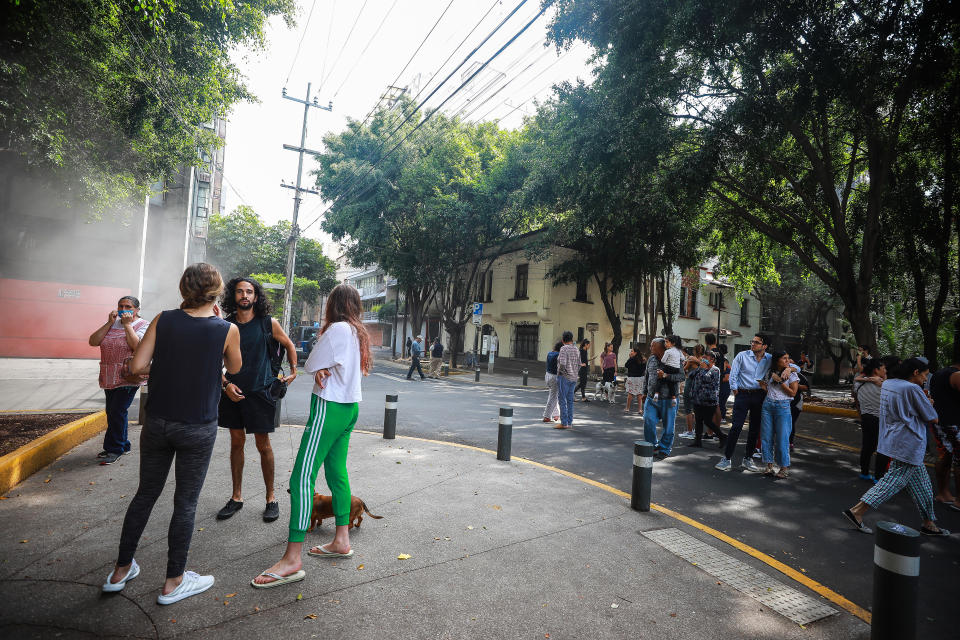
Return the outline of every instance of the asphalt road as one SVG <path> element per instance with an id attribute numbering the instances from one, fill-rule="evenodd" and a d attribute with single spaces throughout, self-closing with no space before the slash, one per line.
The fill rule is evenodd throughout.
<path id="1" fill-rule="evenodd" d="M 721 456 L 715 444 L 696 450 L 677 439 L 672 457 L 655 465 L 653 500 L 742 541 L 800 571 L 868 610 L 872 599 L 873 537 L 855 532 L 839 513 L 856 502 L 868 486 L 858 479 L 857 453 L 817 442 L 808 438 L 830 439 L 850 445 L 859 445 L 858 427 L 851 420 L 808 413 L 800 418 L 796 443 L 790 477 L 783 481 L 739 471 L 721 472 L 712 468 Z M 512 454 L 574 472 L 629 492 L 631 487 L 632 443 L 642 437 L 642 417 L 623 414 L 623 399 L 615 405 L 597 402 L 575 405 L 574 430 L 558 431 L 541 422 L 545 391 L 476 386 L 466 381 L 406 381 L 402 369 L 379 360 L 373 373 L 364 382 L 358 429 L 382 430 L 383 400 L 386 393 L 399 393 L 397 434 L 444 440 L 496 450 L 498 407 L 514 407 Z M 923 539 L 921 549 L 920 632 L 926 637 L 956 637 L 954 608 L 960 589 L 960 515 L 938 506 L 939 523 L 957 534 L 947 539 Z M 292 385 L 285 401 L 282 423 L 306 424 L 312 381 L 304 375 Z M 868 525 L 886 519 L 918 528 L 919 515 L 905 492 L 866 517 Z M 743 451 L 742 442 L 733 461 L 738 464 Z M 285 437 L 282 428 L 276 437 Z"/>

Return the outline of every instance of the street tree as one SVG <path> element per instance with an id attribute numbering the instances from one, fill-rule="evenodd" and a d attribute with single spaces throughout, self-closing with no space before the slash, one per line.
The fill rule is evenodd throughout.
<path id="1" fill-rule="evenodd" d="M 237 101 L 253 99 L 231 57 L 238 48 L 262 50 L 266 44 L 264 27 L 271 16 L 281 16 L 292 26 L 294 0 L 211 0 L 203 2 L 175 0 L 139 0 L 132 2 L 81 0 L 66 3 L 43 0 L 6 1 L 0 26 L 0 129 L 4 153 L 15 154 L 27 165 L 56 184 L 66 201 L 84 201 L 97 213 L 136 194 L 142 200 L 150 184 L 172 175 L 177 165 L 197 163 L 197 147 L 208 148 L 219 140 L 213 131 L 201 126 L 228 112 Z"/>
<path id="2" fill-rule="evenodd" d="M 594 281 L 598 288 L 600 301 L 613 330 L 612 343 L 616 354 L 622 342 L 622 321 L 613 297 L 649 275 L 668 282 L 673 266 L 688 267 L 697 261 L 698 235 L 690 205 L 696 202 L 666 180 L 671 159 L 667 153 L 680 143 L 681 129 L 666 127 L 644 133 L 645 144 L 639 147 L 628 134 L 631 126 L 620 121 L 603 87 L 580 85 L 565 84 L 556 89 L 556 98 L 542 107 L 531 123 L 538 148 L 529 155 L 538 157 L 525 186 L 527 207 L 541 212 L 543 228 L 548 229 L 541 242 L 576 250 L 554 264 L 549 274 L 556 283 Z M 673 316 L 668 304 L 662 316 L 669 331 Z M 663 303 L 666 287 L 654 287 Z"/>
<path id="3" fill-rule="evenodd" d="M 881 255 L 881 237 L 894 232 L 885 207 L 909 114 L 957 68 L 956 15 L 948 1 L 880 3 L 834 2 L 729 3 L 716 0 L 680 0 L 669 4 L 620 0 L 559 0 L 551 35 L 561 47 L 579 38 L 593 45 L 598 79 L 613 98 L 611 107 L 626 122 L 654 121 L 651 110 L 670 123 L 690 125 L 697 136 L 688 153 L 690 170 L 699 169 L 699 180 L 692 180 L 724 219 L 720 231 L 728 242 L 745 227 L 760 232 L 797 255 L 804 265 L 839 296 L 857 342 L 875 349 L 875 335 L 870 318 L 872 289 Z"/>

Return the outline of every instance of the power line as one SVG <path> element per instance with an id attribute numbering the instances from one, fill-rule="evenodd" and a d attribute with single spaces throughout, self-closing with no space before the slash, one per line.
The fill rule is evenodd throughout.
<path id="1" fill-rule="evenodd" d="M 355 30 L 355 28 L 369 0 L 365 0 L 352 25 L 345 41 L 327 76 L 323 77 L 318 88 L 318 94 L 321 92 L 324 85 L 333 74 L 336 69 L 336 66 L 346 49 Z"/>
<path id="2" fill-rule="evenodd" d="M 402 75 L 419 52 L 422 47 L 436 28 L 447 12 L 456 0 L 450 0 L 446 7 L 406 63 L 396 77 L 390 84 L 390 86 L 396 86 L 399 80 Z M 383 98 L 382 95 L 365 117 L 363 123 L 366 124 L 369 119 L 379 106 Z"/>
<path id="3" fill-rule="evenodd" d="M 346 83 L 364 55 L 379 33 L 390 14 L 397 4 L 398 0 L 394 0 L 390 7 L 383 17 L 377 28 L 355 60 L 353 65 L 347 73 L 347 75 L 337 88 L 333 95 L 334 99 Z"/>
<path id="4" fill-rule="evenodd" d="M 284 82 L 284 87 L 288 83 L 293 70 L 299 55 L 303 41 L 309 25 L 316 4 L 316 0 L 313 0 L 311 7 L 297 46 L 296 51 L 288 71 L 288 74 Z"/>
<path id="5" fill-rule="evenodd" d="M 391 140 L 396 133 L 408 122 L 439 89 L 449 80 L 452 75 L 468 61 L 489 39 L 494 36 L 504 24 L 528 1 L 526 0 L 522 0 L 480 43 L 474 50 L 470 52 L 450 74 L 422 101 L 412 110 L 407 115 L 380 143 L 374 153 L 379 153 Z M 493 9 L 497 6 L 498 2 L 495 2 L 470 32 L 441 66 L 441 69 L 453 56 L 460 47 L 486 18 Z M 338 199 L 341 197 L 352 187 L 354 182 L 361 177 L 355 173 L 354 175 L 343 188 L 341 195 L 336 198 Z M 380 158 L 382 159 L 374 166 L 378 166 L 385 158 L 403 142 L 403 139 L 389 152 Z M 426 88 L 426 84 L 413 100 L 415 101 L 418 97 Z M 426 120 L 424 120 L 415 130 L 419 128 Z M 320 214 L 322 216 L 329 208 Z M 527 27 L 520 31 L 521 34 Z M 546 7 L 540 12 L 542 14 Z M 310 223 L 312 225 L 316 220 Z M 500 53 L 498 52 L 494 57 Z M 452 97 L 453 94 L 447 98 Z M 409 134 L 404 139 L 409 136 Z M 539 13 L 537 17 L 539 17 Z M 319 204 L 317 208 L 319 208 Z"/>
<path id="6" fill-rule="evenodd" d="M 548 84 L 541 87 L 519 105 L 513 108 L 507 115 L 497 119 L 502 120 L 510 115 L 515 111 L 526 104 L 538 94 L 545 89 L 552 86 L 556 80 L 551 80 Z M 568 50 L 534 77 L 530 79 L 531 82 L 537 78 L 543 75 L 557 64 L 565 57 L 569 54 L 570 50 Z M 506 104 L 506 99 L 491 108 L 482 116 L 478 120 L 483 120 L 498 108 Z"/>
<path id="7" fill-rule="evenodd" d="M 505 83 L 493 93 L 482 101 L 475 105 L 468 105 L 474 107 L 464 116 L 464 120 L 470 117 L 484 105 L 517 80 L 527 71 L 549 54 L 549 50 L 547 50 L 531 62 L 512 78 Z"/>
<path id="8" fill-rule="evenodd" d="M 335 16 L 336 0 L 333 0 L 332 4 L 330 20 L 328 24 L 328 32 L 321 69 L 320 77 L 323 78 L 325 74 L 326 66 L 328 59 L 329 48 L 332 37 L 332 25 L 333 25 Z"/>
<path id="9" fill-rule="evenodd" d="M 551 3 L 546 3 L 535 16 L 489 58 L 449 96 L 439 105 L 435 108 L 422 120 L 401 140 L 374 164 L 369 167 L 359 179 L 363 179 L 388 157 L 405 141 L 418 130 L 440 110 L 446 102 L 470 82 L 491 62 L 495 59 L 531 26 L 547 9 Z M 345 190 L 342 195 L 337 197 L 320 215 L 303 228 L 304 231 L 315 223 L 341 199 L 346 195 Z M 370 188 L 369 185 L 364 191 L 356 194 L 358 196 Z M 517 8 L 523 4 L 527 0 L 523 0 Z M 510 18 L 509 15 L 504 21 Z"/>

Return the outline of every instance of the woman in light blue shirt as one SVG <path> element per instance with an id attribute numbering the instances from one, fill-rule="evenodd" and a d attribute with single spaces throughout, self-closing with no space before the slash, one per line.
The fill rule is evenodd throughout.
<path id="1" fill-rule="evenodd" d="M 869 508 L 876 508 L 906 487 L 921 514 L 922 524 L 919 533 L 932 536 L 947 536 L 951 532 L 936 525 L 931 481 L 923 463 L 926 446 L 927 425 L 937 422 L 937 414 L 931 402 L 923 392 L 922 387 L 929 373 L 929 365 L 916 357 L 905 361 L 882 383 L 880 401 L 880 432 L 877 452 L 891 458 L 890 470 L 863 495 L 858 504 L 842 513 L 862 533 L 872 533 L 871 529 L 864 525 L 862 517 Z"/>
<path id="2" fill-rule="evenodd" d="M 763 403 L 761 413 L 761 436 L 763 461 L 766 465 L 765 475 L 773 475 L 774 460 L 780 469 L 775 474 L 777 478 L 787 478 L 790 464 L 789 438 L 792 426 L 790 404 L 798 389 L 800 377 L 790 365 L 788 353 L 775 352 L 772 356 L 769 373 L 759 384 L 766 392 L 766 397 Z"/>

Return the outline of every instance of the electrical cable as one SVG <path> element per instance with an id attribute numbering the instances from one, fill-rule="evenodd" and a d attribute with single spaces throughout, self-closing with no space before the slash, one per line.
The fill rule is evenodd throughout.
<path id="1" fill-rule="evenodd" d="M 320 78 L 324 78 L 327 63 L 330 43 L 332 36 L 332 26 L 334 22 L 336 5 L 336 0 L 333 0 L 332 4 L 330 20 L 328 24 L 328 32 L 321 69 Z"/>
<path id="2" fill-rule="evenodd" d="M 396 86 L 397 82 L 424 45 L 452 5 L 456 0 L 450 0 L 446 7 L 406 63 L 389 86 Z M 381 104 L 383 97 L 382 95 L 373 107 L 364 118 L 363 123 L 365 125 L 371 116 Z"/>
<path id="3" fill-rule="evenodd" d="M 388 153 L 383 156 L 374 164 L 369 167 L 359 179 L 363 179 L 399 147 L 406 140 L 417 131 L 441 109 L 445 103 L 470 82 L 485 68 L 524 33 L 535 21 L 539 19 L 551 4 L 548 2 L 541 8 L 539 12 L 489 58 L 449 96 L 435 108 L 397 143 Z M 347 194 L 345 193 L 337 197 L 323 212 L 307 225 L 301 229 L 301 233 L 314 224 L 342 198 Z M 517 9 L 524 4 L 526 0 L 522 0 Z M 510 18 L 509 15 L 504 21 Z"/>
<path id="4" fill-rule="evenodd" d="M 303 41 L 311 20 L 314 9 L 316 4 L 316 0 L 313 0 L 311 7 L 297 46 L 296 51 L 288 71 L 288 74 L 284 82 L 284 86 L 286 86 L 291 76 L 300 52 Z"/>
<path id="5" fill-rule="evenodd" d="M 468 119 L 484 105 L 522 76 L 522 75 L 550 53 L 549 48 L 531 62 L 512 78 L 504 84 L 492 94 L 474 106 L 473 107 L 464 117 L 464 119 Z"/>
<path id="6" fill-rule="evenodd" d="M 327 81 L 333 74 L 336 69 L 336 66 L 346 49 L 355 30 L 355 28 L 369 1 L 370 0 L 365 0 L 351 27 L 346 39 L 337 56 L 328 74 L 322 78 L 318 91 L 319 92 Z"/>
<path id="7" fill-rule="evenodd" d="M 364 55 L 381 30 L 387 19 L 397 4 L 398 0 L 394 0 L 390 7 L 383 17 L 377 28 L 360 53 L 360 54 L 355 57 L 354 64 L 347 73 L 344 79 L 336 89 L 332 97 L 335 98 L 346 83 Z"/>
<path id="8" fill-rule="evenodd" d="M 383 140 L 374 152 L 374 154 L 378 153 L 390 142 L 393 137 L 423 106 L 454 74 L 460 68 L 488 41 L 496 34 L 499 30 L 528 0 L 521 0 L 519 4 L 477 45 L 457 66 L 440 84 L 435 87 L 432 92 L 412 110 L 405 117 Z M 465 42 L 497 4 L 496 1 L 480 21 L 447 59 L 448 61 L 460 46 Z M 346 186 L 345 184 L 343 194 L 348 189 L 352 187 L 352 183 L 359 177 L 355 175 Z M 402 139 L 393 149 L 382 157 L 381 161 L 401 144 L 403 141 Z M 426 89 L 426 84 L 413 100 L 416 101 L 420 94 Z M 509 42 L 512 43 L 515 38 L 525 31 L 529 24 Z M 427 121 L 425 119 L 413 130 L 415 131 Z M 540 12 L 537 17 L 545 11 L 549 3 Z M 499 55 L 502 49 L 493 56 Z M 446 63 L 446 61 L 439 67 L 442 68 Z M 447 98 L 448 99 L 457 92 L 456 91 Z M 470 77 L 471 81 L 476 74 Z M 410 134 L 403 139 L 405 140 Z M 487 63 L 493 59 L 492 57 Z"/>
<path id="9" fill-rule="evenodd" d="M 526 104 L 538 94 L 542 91 L 552 86 L 556 81 L 552 79 L 549 83 L 536 90 L 533 94 L 511 110 L 508 114 L 497 120 L 502 120 L 510 115 L 515 111 Z M 568 50 L 540 72 L 527 82 L 530 82 L 543 75 L 561 61 L 565 57 L 569 54 L 570 50 Z M 506 99 L 491 108 L 481 116 L 478 120 L 482 121 L 494 111 L 500 107 L 506 104 Z"/>

